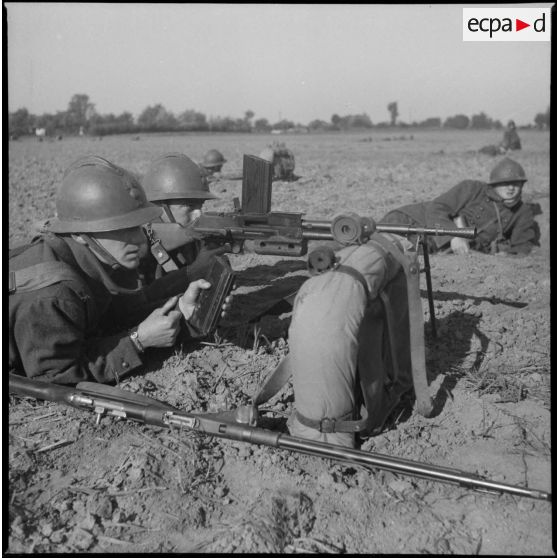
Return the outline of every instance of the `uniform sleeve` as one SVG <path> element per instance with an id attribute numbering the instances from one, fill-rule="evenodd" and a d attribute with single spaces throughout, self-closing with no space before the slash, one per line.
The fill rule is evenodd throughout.
<path id="1" fill-rule="evenodd" d="M 510 237 L 510 247 L 509 254 L 524 255 L 529 254 L 536 242 L 536 223 L 531 208 L 524 204 L 521 209 L 516 223 L 512 229 Z"/>
<path id="2" fill-rule="evenodd" d="M 482 183 L 470 180 L 466 180 L 459 183 L 443 194 L 435 198 L 430 204 L 429 225 L 434 226 L 438 225 L 442 228 L 457 228 L 453 220 L 477 195 Z M 450 242 L 452 237 L 448 236 L 433 236 L 432 240 L 438 248 Z"/>
<path id="3" fill-rule="evenodd" d="M 74 293 L 66 298 L 54 297 L 43 298 L 35 297 L 20 307 L 13 333 L 25 373 L 30 377 L 35 377 L 62 384 L 73 384 L 86 380 L 104 383 L 113 381 L 141 366 L 142 362 L 126 331 L 106 337 L 86 337 L 87 326 L 87 309 L 85 303 Z"/>

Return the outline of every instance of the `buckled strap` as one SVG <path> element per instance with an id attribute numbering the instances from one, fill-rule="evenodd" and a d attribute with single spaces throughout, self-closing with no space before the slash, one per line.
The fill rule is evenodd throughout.
<path id="1" fill-rule="evenodd" d="M 9 271 L 9 294 L 16 292 L 28 292 L 40 289 L 65 280 L 80 280 L 79 274 L 66 263 L 59 261 L 49 261 L 38 263 L 23 269 Z"/>
<path id="2" fill-rule="evenodd" d="M 401 265 L 405 273 L 407 286 L 407 301 L 409 312 L 409 327 L 411 350 L 411 361 L 413 381 L 417 404 L 417 409 L 421 415 L 427 417 L 431 415 L 434 407 L 433 397 L 430 393 L 429 384 L 426 369 L 426 363 L 424 343 L 424 320 L 420 296 L 419 277 L 419 266 L 417 260 L 417 254 L 411 259 L 391 245 L 389 240 L 378 235 L 376 239 Z"/>
<path id="3" fill-rule="evenodd" d="M 150 222 L 144 228 L 148 242 L 149 242 L 151 253 L 165 272 L 176 271 L 178 267 L 171 257 L 170 255 L 163 245 L 161 240 L 156 235 Z M 168 208 L 167 204 L 164 204 L 164 208 Z"/>
<path id="4" fill-rule="evenodd" d="M 352 415 L 352 411 L 338 418 L 333 418 L 327 417 L 317 420 L 306 417 L 295 408 L 294 412 L 296 419 L 303 425 L 316 430 L 322 433 L 330 433 L 339 432 L 343 433 L 358 432 L 364 430 L 367 425 L 368 415 L 364 406 L 361 413 L 365 416 L 359 420 L 348 420 Z"/>

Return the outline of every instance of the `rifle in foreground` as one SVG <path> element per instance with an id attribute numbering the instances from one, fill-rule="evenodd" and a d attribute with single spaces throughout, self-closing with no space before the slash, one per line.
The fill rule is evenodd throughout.
<path id="1" fill-rule="evenodd" d="M 549 501 L 550 493 L 492 481 L 454 469 L 416 462 L 409 460 L 295 437 L 257 427 L 257 409 L 253 406 L 243 406 L 233 411 L 211 414 L 196 414 L 184 413 L 161 401 L 102 384 L 83 381 L 74 388 L 33 380 L 17 375 L 9 374 L 9 393 L 53 401 L 81 409 L 93 410 L 97 415 L 97 424 L 103 415 L 110 415 L 160 427 L 177 427 L 207 435 L 278 448 L 309 455 L 332 459 L 342 463 L 380 469 L 434 481 L 444 482 L 480 491 L 499 494 L 507 493 L 513 495 Z"/>

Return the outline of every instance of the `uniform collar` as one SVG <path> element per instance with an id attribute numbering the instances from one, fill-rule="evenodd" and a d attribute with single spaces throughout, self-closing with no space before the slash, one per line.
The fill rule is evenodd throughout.
<path id="1" fill-rule="evenodd" d="M 76 268 L 88 279 L 88 283 L 101 283 L 112 295 L 123 294 L 130 294 L 137 293 L 140 289 L 140 285 L 137 272 L 123 269 L 114 270 L 104 264 L 95 256 L 88 246 L 82 245 L 69 236 L 61 236 L 50 233 L 45 236 L 45 240 L 62 260 Z"/>

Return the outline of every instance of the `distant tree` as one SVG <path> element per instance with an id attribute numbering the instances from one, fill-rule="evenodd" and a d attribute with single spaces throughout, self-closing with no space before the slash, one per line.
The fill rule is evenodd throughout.
<path id="1" fill-rule="evenodd" d="M 340 128 L 341 118 L 338 114 L 333 114 L 331 117 L 331 122 L 335 130 Z"/>
<path id="2" fill-rule="evenodd" d="M 363 113 L 364 114 L 351 115 L 348 120 L 348 128 L 372 128 L 373 124 L 368 115 Z"/>
<path id="3" fill-rule="evenodd" d="M 325 121 L 317 119 L 315 119 L 308 124 L 308 128 L 312 131 L 326 131 L 331 129 L 333 125 Z"/>
<path id="4" fill-rule="evenodd" d="M 207 120 L 205 114 L 198 112 L 194 110 L 186 110 L 178 116 L 177 121 L 179 127 L 184 130 L 191 131 L 204 131 L 208 129 L 208 125 Z"/>
<path id="5" fill-rule="evenodd" d="M 100 136 L 125 133 L 132 133 L 137 131 L 137 127 L 134 122 L 134 118 L 132 114 L 128 112 L 124 112 L 118 116 L 111 113 L 103 115 L 98 114 L 94 114 L 89 121 L 88 134 L 95 136 Z"/>
<path id="6" fill-rule="evenodd" d="M 260 118 L 254 122 L 254 129 L 259 132 L 267 132 L 271 130 L 272 128 L 268 120 L 264 118 Z"/>
<path id="7" fill-rule="evenodd" d="M 471 121 L 470 125 L 472 129 L 491 129 L 493 126 L 493 121 L 483 112 L 478 113 L 480 114 L 476 114 L 471 117 Z"/>
<path id="8" fill-rule="evenodd" d="M 391 126 L 395 126 L 397 117 L 399 116 L 397 102 L 392 102 L 388 104 L 387 109 L 389 111 L 390 115 L 390 120 Z"/>
<path id="9" fill-rule="evenodd" d="M 8 126 L 9 134 L 15 136 L 20 136 L 30 134 L 34 125 L 35 117 L 29 113 L 26 108 L 21 108 L 16 111 L 9 114 Z"/>
<path id="10" fill-rule="evenodd" d="M 468 128 L 470 120 L 468 116 L 461 114 L 459 114 L 452 117 L 447 118 L 444 123 L 444 127 L 449 128 L 460 129 L 464 129 Z"/>
<path id="11" fill-rule="evenodd" d="M 138 118 L 138 123 L 143 130 L 148 131 L 169 131 L 174 129 L 177 127 L 177 123 L 176 119 L 172 113 L 166 109 L 160 103 L 145 108 Z"/>
<path id="12" fill-rule="evenodd" d="M 68 133 L 77 133 L 81 127 L 87 130 L 88 122 L 88 118 L 91 117 L 94 111 L 94 104 L 90 103 L 89 96 L 85 94 L 75 94 L 72 97 L 68 105 L 67 112 L 66 110 L 67 116 L 65 126 L 65 131 Z"/>
<path id="13" fill-rule="evenodd" d="M 249 129 L 253 128 L 252 127 L 251 119 L 255 116 L 255 113 L 253 111 L 249 110 L 248 109 L 245 113 L 244 119 L 247 124 Z"/>
<path id="14" fill-rule="evenodd" d="M 538 129 L 548 129 L 550 126 L 550 108 L 548 105 L 546 112 L 544 113 L 537 113 L 534 119 L 535 124 Z"/>
<path id="15" fill-rule="evenodd" d="M 278 130 L 282 130 L 284 131 L 295 127 L 295 123 L 286 119 L 283 119 L 278 122 L 272 125 L 272 129 Z"/>
<path id="16" fill-rule="evenodd" d="M 65 133 L 68 129 L 69 131 L 68 115 L 67 111 L 59 111 L 55 114 L 45 113 L 36 117 L 34 124 L 34 128 L 45 128 L 47 136 L 57 135 L 61 133 Z"/>
<path id="17" fill-rule="evenodd" d="M 443 125 L 442 124 L 441 118 L 437 117 L 430 117 L 426 119 L 425 120 L 418 123 L 418 127 L 425 128 L 439 128 Z"/>

